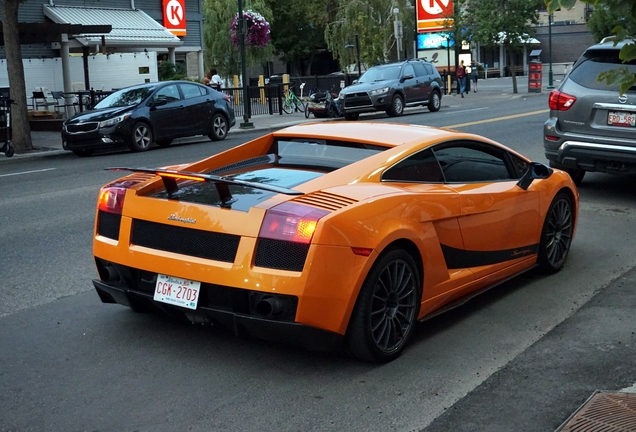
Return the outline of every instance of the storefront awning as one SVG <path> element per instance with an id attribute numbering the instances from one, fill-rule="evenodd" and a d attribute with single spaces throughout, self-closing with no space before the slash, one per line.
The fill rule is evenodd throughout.
<path id="1" fill-rule="evenodd" d="M 108 24 L 112 26 L 111 32 L 102 34 L 85 34 L 73 35 L 83 46 L 103 45 L 107 48 L 112 48 L 120 50 L 129 50 L 133 48 L 165 48 L 181 46 L 183 42 L 167 30 L 154 19 L 142 11 L 130 9 L 69 6 L 55 6 L 43 5 L 44 15 L 56 23 L 69 24 L 100 25 Z"/>

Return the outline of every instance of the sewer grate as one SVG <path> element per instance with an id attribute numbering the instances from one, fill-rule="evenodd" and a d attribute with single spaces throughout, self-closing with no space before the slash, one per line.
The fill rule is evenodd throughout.
<path id="1" fill-rule="evenodd" d="M 597 391 L 574 413 L 570 417 L 565 423 L 558 428 L 555 432 L 632 432 L 636 431 L 636 394 L 615 392 L 613 393 Z"/>

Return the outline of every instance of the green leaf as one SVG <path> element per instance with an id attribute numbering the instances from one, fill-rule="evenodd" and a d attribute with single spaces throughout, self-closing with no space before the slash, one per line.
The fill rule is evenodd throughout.
<path id="1" fill-rule="evenodd" d="M 619 54 L 619 58 L 625 63 L 626 63 L 635 59 L 636 59 L 636 44 L 632 43 L 627 44 L 622 47 Z"/>

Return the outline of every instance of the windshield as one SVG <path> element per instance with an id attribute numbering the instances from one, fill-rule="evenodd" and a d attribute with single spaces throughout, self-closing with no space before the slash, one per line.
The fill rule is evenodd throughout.
<path id="1" fill-rule="evenodd" d="M 588 50 L 584 55 L 582 60 L 570 73 L 569 78 L 575 82 L 590 89 L 618 91 L 618 85 L 608 86 L 605 80 L 597 81 L 597 78 L 600 73 L 623 67 L 628 69 L 629 73 L 636 73 L 636 59 L 623 64 L 619 56 L 619 50 Z M 633 85 L 629 90 L 634 91 L 636 89 Z"/>
<path id="2" fill-rule="evenodd" d="M 105 98 L 96 105 L 95 109 L 132 106 L 136 105 L 142 102 L 148 95 L 154 91 L 155 86 L 150 86 L 148 87 L 138 87 L 120 90 L 113 93 Z"/>
<path id="3" fill-rule="evenodd" d="M 373 67 L 363 74 L 358 81 L 360 83 L 367 83 L 386 80 L 393 80 L 398 79 L 400 75 L 401 65 L 389 65 L 387 66 Z"/>

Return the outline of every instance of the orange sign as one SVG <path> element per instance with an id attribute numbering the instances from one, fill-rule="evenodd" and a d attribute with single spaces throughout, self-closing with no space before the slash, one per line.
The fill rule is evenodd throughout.
<path id="1" fill-rule="evenodd" d="M 452 21 L 450 18 L 453 12 L 453 4 L 452 0 L 417 0 L 416 15 L 418 32 L 430 32 L 443 30 L 445 21 L 448 21 L 452 26 Z"/>
<path id="2" fill-rule="evenodd" d="M 163 0 L 164 27 L 173 34 L 177 36 L 186 36 L 186 23 L 185 0 Z"/>

